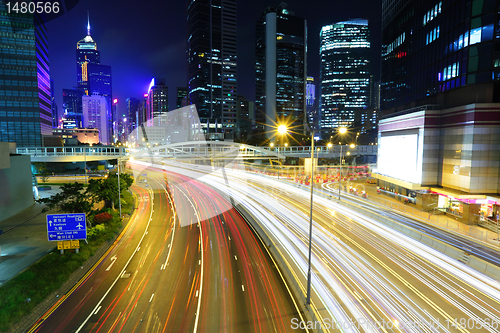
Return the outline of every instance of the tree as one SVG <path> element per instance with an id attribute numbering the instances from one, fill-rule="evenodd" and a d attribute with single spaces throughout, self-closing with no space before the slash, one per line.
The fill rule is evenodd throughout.
<path id="1" fill-rule="evenodd" d="M 47 182 L 49 178 L 47 170 L 48 170 L 47 163 L 45 162 L 32 162 L 33 166 L 36 168 L 38 175 L 42 176 L 41 177 L 41 181 L 44 183 L 46 183 Z"/>
<path id="2" fill-rule="evenodd" d="M 105 201 L 105 205 L 112 208 L 114 211 L 115 207 L 115 204 L 118 200 L 118 177 L 116 173 L 111 173 L 106 179 L 98 180 L 93 179 L 89 181 L 89 185 L 87 190 L 92 197 L 97 201 Z M 120 190 L 124 191 L 128 190 L 133 183 L 133 178 L 131 175 L 124 173 L 120 173 Z"/>
<path id="3" fill-rule="evenodd" d="M 74 213 L 83 213 L 88 214 L 92 211 L 93 205 L 93 201 L 89 199 L 87 192 L 88 191 L 84 191 L 84 185 L 76 182 L 71 184 L 65 184 L 61 186 L 61 192 L 48 198 L 37 199 L 37 203 L 44 203 L 47 207 L 43 210 L 46 211 L 58 207 L 61 211 L 65 212 Z"/>
<path id="4" fill-rule="evenodd" d="M 32 162 L 33 166 L 36 168 L 37 172 L 37 173 L 42 174 L 46 173 L 47 169 L 47 165 L 46 162 Z"/>

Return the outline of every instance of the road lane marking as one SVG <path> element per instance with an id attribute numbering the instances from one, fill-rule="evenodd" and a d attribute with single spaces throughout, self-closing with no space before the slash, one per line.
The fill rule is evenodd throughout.
<path id="1" fill-rule="evenodd" d="M 198 226 L 200 232 L 199 245 L 199 252 L 201 252 L 201 266 L 200 283 L 199 296 L 195 320 L 195 325 L 193 331 L 193 333 L 197 333 L 201 303 L 201 299 L 203 284 L 203 258 L 204 260 L 203 251 L 203 244 L 201 241 L 203 238 L 203 234 L 200 222 L 201 220 L 199 215 L 197 211 L 195 209 L 195 214 L 197 218 L 197 228 Z M 190 203 L 191 203 L 192 206 L 192 202 L 191 200 L 180 188 L 176 186 Z"/>
<path id="2" fill-rule="evenodd" d="M 153 293 L 149 301 L 150 302 L 151 302 L 154 296 L 154 293 Z"/>
<path id="3" fill-rule="evenodd" d="M 199 291 L 197 289 L 196 292 L 195 297 L 199 297 L 198 296 Z"/>
<path id="4" fill-rule="evenodd" d="M 101 306 L 99 306 L 94 313 L 95 316 L 99 311 L 101 308 Z"/>
<path id="5" fill-rule="evenodd" d="M 111 263 L 106 269 L 106 271 L 109 271 L 117 259 L 116 255 L 112 257 L 111 258 Z"/>
<path id="6" fill-rule="evenodd" d="M 243 284 L 242 287 L 242 291 L 245 291 L 244 286 Z"/>
<path id="7" fill-rule="evenodd" d="M 238 260 L 236 255 L 234 255 L 236 261 L 237 260 Z"/>
<path id="8" fill-rule="evenodd" d="M 111 285 L 95 307 L 94 310 L 89 315 L 82 323 L 75 332 L 75 333 L 79 333 L 87 323 L 90 319 L 90 318 L 98 307 L 102 305 L 101 304 L 114 286 L 120 278 L 124 273 L 128 265 L 131 261 L 135 254 L 138 250 L 131 253 L 133 254 L 130 257 L 122 270 Z M 145 236 L 145 232 L 139 241 L 138 246 L 139 249 L 141 244 Z M 149 224 L 151 220 L 152 212 L 150 214 L 150 218 L 146 227 L 146 231 L 149 227 Z"/>

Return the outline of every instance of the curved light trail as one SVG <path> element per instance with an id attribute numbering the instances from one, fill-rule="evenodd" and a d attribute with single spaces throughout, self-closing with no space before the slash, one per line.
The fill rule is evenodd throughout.
<path id="1" fill-rule="evenodd" d="M 379 222 L 325 198 L 316 196 L 314 200 L 313 265 L 313 303 L 326 331 L 337 330 L 337 324 L 342 332 L 377 332 L 381 331 L 426 332 L 499 332 L 500 320 L 500 283 L 454 259 Z M 289 266 L 294 270 L 304 291 L 307 271 L 307 253 L 309 197 L 308 192 L 266 177 L 241 171 L 225 170 L 225 175 L 220 171 L 201 166 L 194 167 L 184 164 L 167 162 L 161 167 L 166 170 L 178 172 L 197 179 L 225 193 L 257 218 L 265 232 L 272 236 Z"/>

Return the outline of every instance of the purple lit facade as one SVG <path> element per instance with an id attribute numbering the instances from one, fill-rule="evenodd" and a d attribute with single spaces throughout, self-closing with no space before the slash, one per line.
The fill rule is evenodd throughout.
<path id="1" fill-rule="evenodd" d="M 40 18 L 31 14 L 12 13 L 8 14 L 4 4 L 0 4 L 0 31 L 2 35 L 2 50 L 0 56 L 0 141 L 16 143 L 18 147 L 37 146 L 43 146 L 43 135 L 52 135 L 52 119 L 47 34 L 46 28 Z"/>

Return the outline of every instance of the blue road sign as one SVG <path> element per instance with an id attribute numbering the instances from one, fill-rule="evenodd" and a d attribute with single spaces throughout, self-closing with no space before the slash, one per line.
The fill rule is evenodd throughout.
<path id="1" fill-rule="evenodd" d="M 86 218 L 85 214 L 81 213 L 76 213 L 74 214 L 48 214 L 46 217 L 47 222 L 48 240 L 51 241 L 74 240 L 87 239 Z"/>

